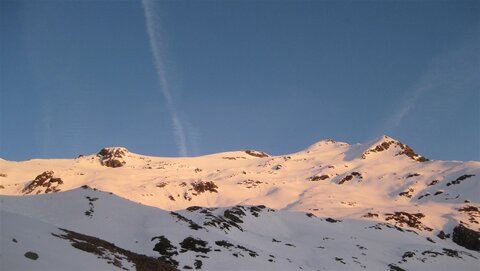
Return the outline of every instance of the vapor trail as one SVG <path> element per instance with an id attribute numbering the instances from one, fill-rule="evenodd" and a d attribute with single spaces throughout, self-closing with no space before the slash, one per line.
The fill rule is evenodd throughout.
<path id="1" fill-rule="evenodd" d="M 160 26 L 159 19 L 156 14 L 155 9 L 155 4 L 153 0 L 142 0 L 142 4 L 146 20 L 147 31 L 149 38 L 150 48 L 153 55 L 153 61 L 155 66 L 156 72 L 161 88 L 162 93 L 165 99 L 166 106 L 171 118 L 174 130 L 175 140 L 179 153 L 179 155 L 184 156 L 188 155 L 186 130 L 179 115 L 172 97 L 166 69 L 164 62 L 164 56 L 166 53 L 165 47 L 162 43 L 162 39 L 159 28 Z"/>
<path id="2" fill-rule="evenodd" d="M 417 105 L 420 100 L 428 97 L 430 102 L 434 100 L 438 102 L 439 97 L 448 97 L 454 100 L 457 93 L 466 89 L 480 87 L 480 81 L 478 75 L 480 68 L 480 55 L 477 41 L 470 41 L 463 44 L 454 50 L 433 59 L 428 68 L 411 87 L 406 93 L 398 108 L 393 113 L 384 125 L 383 130 L 388 132 L 398 127 Z"/>

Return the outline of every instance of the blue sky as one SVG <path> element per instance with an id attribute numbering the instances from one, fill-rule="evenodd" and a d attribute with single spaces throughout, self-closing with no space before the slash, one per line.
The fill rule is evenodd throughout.
<path id="1" fill-rule="evenodd" d="M 197 155 L 240 149 L 258 149 L 274 154 L 284 154 L 300 150 L 319 140 L 327 138 L 353 143 L 369 141 L 385 133 L 400 140 L 429 158 L 447 160 L 480 160 L 480 1 L 474 1 L 135 1 L 10 1 L 0 0 L 0 157 L 12 160 L 74 156 L 93 153 L 105 146 L 124 146 L 137 153 L 161 156 Z"/>

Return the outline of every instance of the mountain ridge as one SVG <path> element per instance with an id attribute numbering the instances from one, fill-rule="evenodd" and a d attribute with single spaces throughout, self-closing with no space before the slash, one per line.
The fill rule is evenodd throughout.
<path id="1" fill-rule="evenodd" d="M 251 222 L 246 231 L 265 236 L 268 221 L 280 228 L 284 225 L 289 225 L 281 235 L 285 237 L 295 229 L 293 217 L 301 217 L 299 226 L 311 234 L 322 234 L 327 228 L 312 229 L 311 223 L 325 223 L 338 226 L 352 233 L 351 237 L 359 238 L 365 228 L 381 231 L 387 229 L 400 234 L 393 239 L 396 246 L 403 233 L 418 235 L 417 249 L 402 252 L 429 263 L 432 269 L 442 267 L 441 260 L 422 256 L 455 254 L 438 249 L 429 251 L 425 246 L 441 242 L 445 249 L 473 253 L 464 269 L 468 269 L 478 263 L 478 241 L 475 236 L 480 235 L 480 162 L 440 161 L 423 159 L 404 143 L 383 135 L 376 140 L 363 144 L 349 144 L 332 140 L 322 140 L 296 153 L 277 156 L 254 150 L 226 152 L 194 157 L 154 157 L 133 153 L 122 147 L 107 147 L 95 154 L 82 156 L 72 159 L 37 159 L 20 162 L 0 160 L 0 198 L 3 210 L 26 215 L 77 233 L 97 237 L 108 242 L 113 242 L 122 249 L 154 257 L 152 238 L 163 244 L 171 243 L 172 249 L 158 248 L 163 254 L 157 256 L 181 269 L 195 268 L 202 264 L 184 256 L 182 246 L 198 247 L 202 252 L 202 232 L 213 227 L 223 235 L 222 239 L 209 239 L 207 247 L 218 241 L 237 259 L 243 258 L 247 267 L 277 268 L 275 264 L 265 267 L 262 262 L 273 263 L 273 258 L 262 258 L 261 263 L 249 255 L 248 249 L 260 253 L 235 236 L 242 235 L 244 218 Z M 101 214 L 108 217 L 118 225 L 131 223 L 123 217 L 133 205 L 138 206 L 139 220 L 149 221 L 152 212 L 158 210 L 185 226 L 181 231 L 162 234 L 157 230 L 142 242 L 152 248 L 132 246 L 132 236 L 125 241 L 116 240 L 131 226 L 119 226 L 114 235 L 101 235 L 90 223 Z M 310 269 L 321 263 L 314 260 L 316 253 L 313 246 L 302 251 L 310 256 L 298 256 L 290 263 Z M 202 262 L 204 268 L 211 269 L 215 266 L 231 269 L 218 262 L 217 256 L 210 260 L 196 254 L 195 258 Z M 360 269 L 364 266 L 379 269 L 378 259 L 370 258 L 360 263 L 350 262 Z M 386 256 L 393 266 L 409 268 L 408 259 L 393 263 L 392 256 Z M 273 254 L 284 253 L 270 247 L 271 240 L 260 245 Z M 273 210 L 267 213 L 270 220 L 257 219 L 255 214 L 261 216 L 262 210 Z M 116 202 L 119 207 L 109 204 L 101 212 L 100 202 Z M 348 264 L 344 257 L 338 256 L 341 260 L 332 259 L 334 264 Z M 282 243 L 299 247 L 297 235 L 290 242 Z M 78 221 L 78 225 L 64 224 L 64 220 Z M 331 248 L 333 253 L 342 247 L 337 244 Z M 110 194 L 123 200 L 110 200 Z M 382 246 L 382 242 L 371 240 L 377 246 Z M 69 196 L 71 202 L 78 202 L 71 206 L 67 204 Z M 293 218 L 275 218 L 276 214 Z M 43 208 L 39 202 L 49 202 Z M 187 239 L 194 229 L 193 239 Z M 286 255 L 282 263 L 289 263 Z M 135 229 L 136 234 L 141 234 L 141 229 Z M 277 241 L 280 236 L 270 236 Z M 324 265 L 328 269 L 336 265 Z M 70 212 L 74 217 L 67 219 Z"/>
<path id="2" fill-rule="evenodd" d="M 21 162 L 36 160 L 42 160 L 53 159 L 57 160 L 72 159 L 87 156 L 100 154 L 104 150 L 113 149 L 130 153 L 147 157 L 168 158 L 195 158 L 215 155 L 226 154 L 241 153 L 247 151 L 256 151 L 261 152 L 270 156 L 285 156 L 301 152 L 308 151 L 312 151 L 317 146 L 332 144 L 336 144 L 346 146 L 368 145 L 377 142 L 384 140 L 391 140 L 396 142 L 401 143 L 401 141 L 387 135 L 383 135 L 371 140 L 370 140 L 365 143 L 350 143 L 341 141 L 337 141 L 333 139 L 329 138 L 325 139 L 321 139 L 310 145 L 298 151 L 290 153 L 285 154 L 271 155 L 265 150 L 241 149 L 243 150 L 228 150 L 219 152 L 211 153 L 204 154 L 196 156 L 167 156 L 147 155 L 135 152 L 130 151 L 129 148 L 122 146 L 106 146 L 100 149 L 97 153 L 85 154 L 78 154 L 72 157 L 52 158 L 32 158 L 24 160 L 11 160 L 0 157 L 0 161 Z"/>

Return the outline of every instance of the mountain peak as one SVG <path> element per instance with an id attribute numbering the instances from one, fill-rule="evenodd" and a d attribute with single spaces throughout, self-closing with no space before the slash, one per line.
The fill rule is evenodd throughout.
<path id="1" fill-rule="evenodd" d="M 334 147 L 343 146 L 347 146 L 350 144 L 343 142 L 339 142 L 329 138 L 330 139 L 323 139 L 313 144 L 306 148 L 306 151 L 316 151 L 322 149 L 326 147 Z"/>
<path id="2" fill-rule="evenodd" d="M 400 141 L 389 136 L 384 134 L 383 136 L 382 134 L 382 136 L 378 138 L 378 140 L 393 141 L 399 142 Z"/>
<path id="3" fill-rule="evenodd" d="M 104 155 L 102 156 L 109 154 L 124 155 L 127 153 L 129 153 L 129 151 L 127 148 L 123 147 L 116 146 L 114 147 L 108 147 L 102 148 L 98 154 L 99 155 Z"/>
<path id="4" fill-rule="evenodd" d="M 367 150 L 362 153 L 361 158 L 365 159 L 374 153 L 378 153 L 386 151 L 394 148 L 395 152 L 394 156 L 404 155 L 408 157 L 413 160 L 420 162 L 425 162 L 430 160 L 423 156 L 416 153 L 412 148 L 405 144 L 387 135 L 383 135 L 383 136 L 374 141 Z"/>

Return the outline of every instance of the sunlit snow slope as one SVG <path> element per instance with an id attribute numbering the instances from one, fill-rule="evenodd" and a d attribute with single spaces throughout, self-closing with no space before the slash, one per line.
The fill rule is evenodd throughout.
<path id="1" fill-rule="evenodd" d="M 271 156 L 263 152 L 249 150 L 186 158 L 151 157 L 132 153 L 124 148 L 105 148 L 97 154 L 70 159 L 38 159 L 19 162 L 0 160 L 0 189 L 1 201 L 2 264 L 19 269 L 29 269 L 28 265 L 17 265 L 7 260 L 32 262 L 23 255 L 25 247 L 19 259 L 9 255 L 21 247 L 15 223 L 37 225 L 40 243 L 51 242 L 53 250 L 62 239 L 58 228 L 112 242 L 121 249 L 147 257 L 158 257 L 178 268 L 198 268 L 207 270 L 244 269 L 261 269 L 288 270 L 301 268 L 309 270 L 356 269 L 451 269 L 474 270 L 479 267 L 478 238 L 480 214 L 480 161 L 430 161 L 395 139 L 384 136 L 372 142 L 352 145 L 331 140 L 321 141 L 300 152 L 281 156 Z M 118 261 L 103 259 L 102 264 L 110 260 L 109 268 L 139 269 L 134 256 L 122 251 Z M 181 244 L 191 235 L 194 240 L 204 240 L 211 251 L 204 253 L 183 248 Z M 171 249 L 153 250 L 156 243 L 171 244 Z M 217 209 L 193 208 L 189 206 L 213 207 Z M 56 234 L 44 237 L 46 231 Z M 56 269 L 63 269 L 60 262 Z M 358 248 L 368 248 L 368 252 Z"/>

